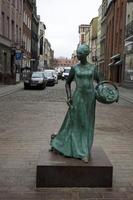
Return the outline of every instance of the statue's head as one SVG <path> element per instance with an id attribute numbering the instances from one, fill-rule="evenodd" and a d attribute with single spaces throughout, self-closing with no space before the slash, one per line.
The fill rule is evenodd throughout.
<path id="1" fill-rule="evenodd" d="M 87 55 L 85 56 L 89 55 L 90 51 L 90 49 L 88 45 L 86 44 L 83 44 L 79 45 L 76 52 L 77 52 L 77 56 L 78 54 L 82 55 L 80 54 L 85 55 Z"/>

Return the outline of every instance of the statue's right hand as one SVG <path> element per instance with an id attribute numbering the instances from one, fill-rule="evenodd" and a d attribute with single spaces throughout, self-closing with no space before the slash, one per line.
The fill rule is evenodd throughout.
<path id="1" fill-rule="evenodd" d="M 71 106 L 72 104 L 72 99 L 70 98 L 68 98 L 67 101 L 66 101 L 68 106 Z"/>

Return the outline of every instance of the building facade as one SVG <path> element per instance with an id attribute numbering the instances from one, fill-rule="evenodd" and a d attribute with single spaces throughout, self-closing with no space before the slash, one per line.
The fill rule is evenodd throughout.
<path id="1" fill-rule="evenodd" d="M 92 63 L 98 64 L 97 63 L 97 29 L 98 25 L 97 27 L 98 23 L 98 17 L 96 17 L 92 19 L 90 23 L 90 42 L 89 40 L 90 52 L 89 57 Z"/>
<path id="2" fill-rule="evenodd" d="M 23 52 L 23 61 L 22 68 L 31 68 L 30 64 L 31 60 L 31 30 L 32 14 L 32 0 L 23 0 L 23 41 L 24 45 Z"/>
<path id="3" fill-rule="evenodd" d="M 32 4 L 33 3 L 32 19 L 31 26 L 31 69 L 32 71 L 36 71 L 39 63 L 38 45 L 38 31 L 40 18 L 37 15 L 36 0 L 33 0 Z"/>
<path id="4" fill-rule="evenodd" d="M 53 62 L 54 56 L 54 52 L 51 47 L 51 45 L 47 38 L 45 38 L 44 43 L 44 68 L 53 68 Z"/>
<path id="5" fill-rule="evenodd" d="M 123 80 L 124 64 L 124 44 L 125 30 L 125 26 L 126 0 L 111 0 L 109 4 L 106 13 L 106 17 L 107 21 L 106 24 L 107 28 L 106 35 L 106 50 L 105 55 L 106 59 L 105 66 L 108 67 L 109 67 L 109 71 L 108 78 L 112 81 L 117 83 L 122 84 Z"/>
<path id="6" fill-rule="evenodd" d="M 21 49 L 23 45 L 22 39 L 23 19 L 23 0 L 18 1 L 12 0 L 1 0 L 0 3 L 0 82 L 3 83 L 15 83 L 18 79 L 17 75 L 21 65 L 22 55 Z"/>
<path id="7" fill-rule="evenodd" d="M 45 61 L 44 54 L 44 48 L 45 34 L 46 27 L 44 23 L 40 21 L 39 23 L 38 34 L 38 49 L 39 63 L 38 69 L 39 67 L 39 69 L 44 68 L 45 63 L 44 59 Z"/>
<path id="8" fill-rule="evenodd" d="M 72 60 L 67 58 L 61 57 L 54 59 L 54 66 L 57 67 L 63 67 L 61 68 L 67 67 L 72 65 Z"/>
<path id="9" fill-rule="evenodd" d="M 87 24 L 83 24 L 79 25 L 79 44 L 82 44 L 87 42 L 87 40 L 86 36 L 89 31 L 90 26 Z"/>
<path id="10" fill-rule="evenodd" d="M 108 71 L 109 71 L 105 64 L 106 62 L 105 51 L 106 53 L 106 33 L 107 29 L 106 20 L 106 13 L 108 6 L 111 1 L 112 0 L 108 1 L 110 0 L 102 0 L 102 4 L 101 7 L 102 5 L 101 22 L 101 31 L 100 46 L 100 58 L 99 63 L 98 63 L 101 70 L 104 75 L 105 79 L 108 79 Z"/>
<path id="11" fill-rule="evenodd" d="M 74 50 L 71 56 L 71 65 L 74 65 L 78 63 L 79 62 L 77 58 L 76 50 Z"/>
<path id="12" fill-rule="evenodd" d="M 100 6 L 98 10 L 98 16 L 97 31 L 97 51 L 96 49 L 97 53 L 97 64 L 99 67 L 99 63 L 101 62 L 101 42 L 100 44 L 101 40 L 101 26 L 102 12 L 102 6 Z"/>
<path id="13" fill-rule="evenodd" d="M 125 65 L 124 72 L 124 79 L 123 83 L 125 86 L 133 88 L 133 1 L 131 0 L 127 0 L 126 13 L 126 24 L 125 28 L 126 26 L 125 35 L 125 62 L 124 67 Z"/>

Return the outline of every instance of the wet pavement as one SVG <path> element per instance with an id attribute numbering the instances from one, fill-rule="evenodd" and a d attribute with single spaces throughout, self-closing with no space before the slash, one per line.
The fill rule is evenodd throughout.
<path id="1" fill-rule="evenodd" d="M 43 151 L 49 149 L 49 145 L 50 135 L 53 133 L 58 132 L 67 110 L 67 106 L 65 101 L 66 97 L 64 87 L 64 81 L 58 81 L 60 82 L 53 87 L 48 87 L 44 90 L 24 90 L 22 84 L 18 84 L 20 88 L 7 95 L 1 96 L 0 101 L 0 182 L 0 200 L 79 200 L 133 200 L 133 121 L 132 123 L 133 115 L 133 90 L 129 90 L 120 88 L 120 98 L 119 103 L 108 105 L 97 103 L 96 113 L 95 136 L 93 145 L 102 147 L 111 162 L 113 166 L 113 188 L 47 188 L 36 190 L 35 186 L 36 178 L 36 167 L 39 155 Z"/>

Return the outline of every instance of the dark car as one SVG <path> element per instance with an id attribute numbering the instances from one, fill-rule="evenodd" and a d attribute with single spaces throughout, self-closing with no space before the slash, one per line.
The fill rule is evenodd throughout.
<path id="1" fill-rule="evenodd" d="M 40 72 L 33 72 L 26 77 L 24 81 L 24 87 L 25 89 L 34 87 L 35 88 L 39 88 L 43 89 L 45 88 L 47 83 L 47 79 L 44 75 L 44 73 L 39 71 Z"/>
<path id="2" fill-rule="evenodd" d="M 54 86 L 55 84 L 55 78 L 53 73 L 52 70 L 44 70 L 43 72 L 45 77 L 47 78 L 47 86 Z"/>

